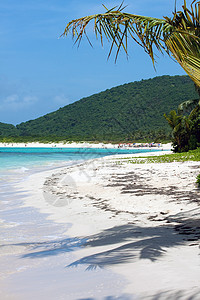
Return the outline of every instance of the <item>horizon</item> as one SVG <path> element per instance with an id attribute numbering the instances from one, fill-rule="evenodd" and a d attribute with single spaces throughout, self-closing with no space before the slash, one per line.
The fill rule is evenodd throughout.
<path id="1" fill-rule="evenodd" d="M 81 99 L 111 88 L 128 83 L 152 78 L 165 75 L 186 75 L 180 66 L 166 55 L 159 55 L 156 66 L 156 73 L 148 55 L 138 46 L 130 43 L 128 62 L 123 52 L 121 53 L 116 64 L 114 62 L 114 54 L 107 62 L 109 44 L 105 44 L 103 50 L 99 41 L 94 40 L 93 32 L 88 34 L 93 44 L 93 49 L 84 38 L 78 50 L 71 38 L 59 38 L 63 32 L 67 23 L 71 20 L 82 16 L 105 11 L 98 0 L 88 0 L 83 2 L 79 0 L 68 3 L 62 0 L 58 3 L 54 0 L 50 0 L 48 4 L 44 1 L 22 0 L 19 5 L 12 0 L 0 4 L 2 14 L 0 36 L 2 46 L 0 60 L 1 64 L 0 79 L 0 122 L 15 125 L 40 117 Z M 165 3 L 155 0 L 153 8 L 150 0 L 138 1 L 131 3 L 125 2 L 127 12 L 161 18 L 166 15 L 171 17 L 174 9 L 174 0 Z M 120 5 L 121 1 L 111 1 L 106 0 L 102 2 L 108 7 Z M 178 0 L 177 5 L 178 9 L 183 1 Z"/>

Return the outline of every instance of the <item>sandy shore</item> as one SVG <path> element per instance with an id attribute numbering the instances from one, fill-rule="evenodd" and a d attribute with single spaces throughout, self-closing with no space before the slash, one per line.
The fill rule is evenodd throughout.
<path id="1" fill-rule="evenodd" d="M 24 147 L 29 147 L 33 148 L 37 147 L 48 148 L 54 147 L 59 148 L 109 148 L 118 148 L 119 144 L 103 143 L 99 143 L 79 142 L 70 142 L 62 143 L 64 142 L 54 143 L 42 143 L 38 142 L 24 143 L 4 143 L 0 142 L 0 147 L 11 147 L 15 148 Z M 154 145 L 153 149 L 157 149 L 170 150 L 171 148 L 171 144 L 169 143 L 167 144 L 154 144 Z M 124 147 L 121 143 L 123 149 L 133 149 L 150 148 L 146 145 L 145 147 L 141 147 L 141 143 L 137 143 L 134 148 L 124 144 Z"/>
<path id="2" fill-rule="evenodd" d="M 73 167 L 64 168 L 54 172 L 50 171 L 33 175 L 25 183 L 29 196 L 25 197 L 25 206 L 37 207 L 42 213 L 47 214 L 47 218 L 61 224 L 71 223 L 71 227 L 66 232 L 67 236 L 80 239 L 84 241 L 81 247 L 77 248 L 68 267 L 80 267 L 90 271 L 91 281 L 93 272 L 98 269 L 108 270 L 125 279 L 121 281 L 120 293 L 116 291 L 115 297 L 124 296 L 116 299 L 200 299 L 200 293 L 199 281 L 200 275 L 200 252 L 199 248 L 200 232 L 200 214 L 199 199 L 200 193 L 195 184 L 196 177 L 199 172 L 200 162 L 193 162 L 157 164 L 131 164 L 124 160 L 113 156 L 93 160 Z M 89 299 L 107 299 L 104 297 L 94 296 Z M 112 282 L 112 290 L 116 282 Z M 70 299 L 84 299 L 78 298 L 67 298 Z M 25 188 L 23 183 L 21 189 Z M 80 285 L 77 280 L 76 285 Z"/>

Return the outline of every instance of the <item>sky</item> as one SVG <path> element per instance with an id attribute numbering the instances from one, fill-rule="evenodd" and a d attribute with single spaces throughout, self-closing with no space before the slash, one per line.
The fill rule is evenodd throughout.
<path id="1" fill-rule="evenodd" d="M 117 1 L 99 0 L 22 0 L 0 0 L 0 118 L 0 122 L 7 123 L 15 125 L 44 115 L 80 99 L 116 86 L 127 83 L 164 75 L 186 75 L 179 65 L 166 56 L 158 55 L 155 72 L 149 57 L 142 48 L 130 41 L 129 48 L 129 56 L 128 60 L 122 51 L 115 65 L 114 53 L 108 61 L 107 59 L 109 44 L 105 44 L 104 48 L 101 47 L 100 42 L 95 40 L 93 32 L 89 30 L 88 34 L 93 42 L 92 48 L 84 38 L 79 48 L 75 47 L 71 36 L 65 37 L 60 37 L 69 21 L 84 16 L 104 12 L 103 4 L 109 8 L 121 4 L 121 0 Z M 127 5 L 126 12 L 160 18 L 167 16 L 171 17 L 174 10 L 174 0 L 125 0 L 123 4 Z M 177 7 L 181 8 L 183 0 L 177 0 Z M 189 5 L 192 1 L 187 1 Z"/>

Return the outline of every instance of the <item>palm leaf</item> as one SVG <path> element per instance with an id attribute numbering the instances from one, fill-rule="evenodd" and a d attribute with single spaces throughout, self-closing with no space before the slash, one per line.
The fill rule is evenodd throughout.
<path id="1" fill-rule="evenodd" d="M 200 87 L 200 13 L 199 15 L 200 7 L 200 2 L 194 0 L 191 5 L 189 10 L 186 5 L 186 1 L 184 0 L 183 11 L 175 12 L 172 19 L 168 18 L 168 22 L 172 25 L 174 29 L 172 33 L 167 38 L 165 41 L 167 47 L 178 62 L 194 82 Z"/>
<path id="2" fill-rule="evenodd" d="M 196 106 L 200 104 L 200 102 L 199 104 L 200 100 L 198 99 L 194 99 L 192 100 L 188 100 L 181 103 L 178 107 L 178 114 L 186 114 L 184 113 L 188 114 L 192 112 L 191 111 L 195 108 L 196 108 Z"/>
<path id="3" fill-rule="evenodd" d="M 177 61 L 194 82 L 199 86 L 200 86 L 200 38 L 184 32 L 174 32 L 165 42 L 167 47 Z"/>
<path id="4" fill-rule="evenodd" d="M 184 4 L 182 7 L 182 11 L 175 12 L 172 18 L 166 17 L 162 19 L 136 15 L 124 12 L 124 8 L 121 4 L 119 8 L 115 7 L 109 10 L 104 6 L 107 11 L 103 14 L 97 14 L 74 20 L 68 23 L 63 34 L 65 37 L 72 31 L 72 35 L 75 39 L 75 43 L 80 43 L 84 34 L 87 37 L 86 29 L 93 20 L 94 22 L 94 31 L 97 38 L 99 37 L 103 46 L 103 37 L 112 42 L 108 56 L 109 58 L 115 45 L 116 49 L 116 60 L 122 48 L 128 56 L 128 43 L 131 39 L 141 46 L 150 57 L 154 66 L 155 62 L 155 50 L 162 53 L 166 52 L 169 56 L 171 54 L 191 78 L 195 82 L 197 86 L 200 86 L 200 3 L 196 0 L 193 1 L 189 10 L 186 5 L 186 0 L 184 0 Z"/>
<path id="5" fill-rule="evenodd" d="M 102 45 L 104 36 L 108 40 L 112 42 L 108 56 L 110 56 L 114 45 L 117 47 L 116 58 L 117 59 L 120 49 L 123 49 L 127 55 L 128 42 L 131 38 L 142 47 L 148 53 L 151 58 L 153 63 L 155 62 L 154 53 L 154 47 L 158 49 L 158 51 L 162 52 L 167 50 L 163 41 L 163 33 L 166 34 L 172 31 L 172 26 L 166 22 L 166 20 L 142 16 L 122 12 L 124 6 L 118 9 L 114 8 L 105 12 L 107 13 L 93 15 L 74 20 L 68 23 L 63 34 L 61 35 L 66 36 L 72 33 L 72 35 L 75 39 L 75 43 L 80 42 L 82 38 L 86 33 L 86 27 L 88 27 L 89 23 L 94 22 L 94 31 L 97 38 L 100 37 Z"/>
<path id="6" fill-rule="evenodd" d="M 177 114 L 175 110 L 171 110 L 173 111 L 170 111 L 169 115 L 164 114 L 164 116 L 171 128 L 173 129 L 179 124 L 182 119 L 182 117 L 178 115 Z"/>

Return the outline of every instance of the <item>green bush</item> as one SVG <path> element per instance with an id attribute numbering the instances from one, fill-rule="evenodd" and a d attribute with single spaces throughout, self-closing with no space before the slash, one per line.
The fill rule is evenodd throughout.
<path id="1" fill-rule="evenodd" d="M 197 178 L 196 182 L 198 187 L 200 188 L 200 173 L 197 177 Z"/>

